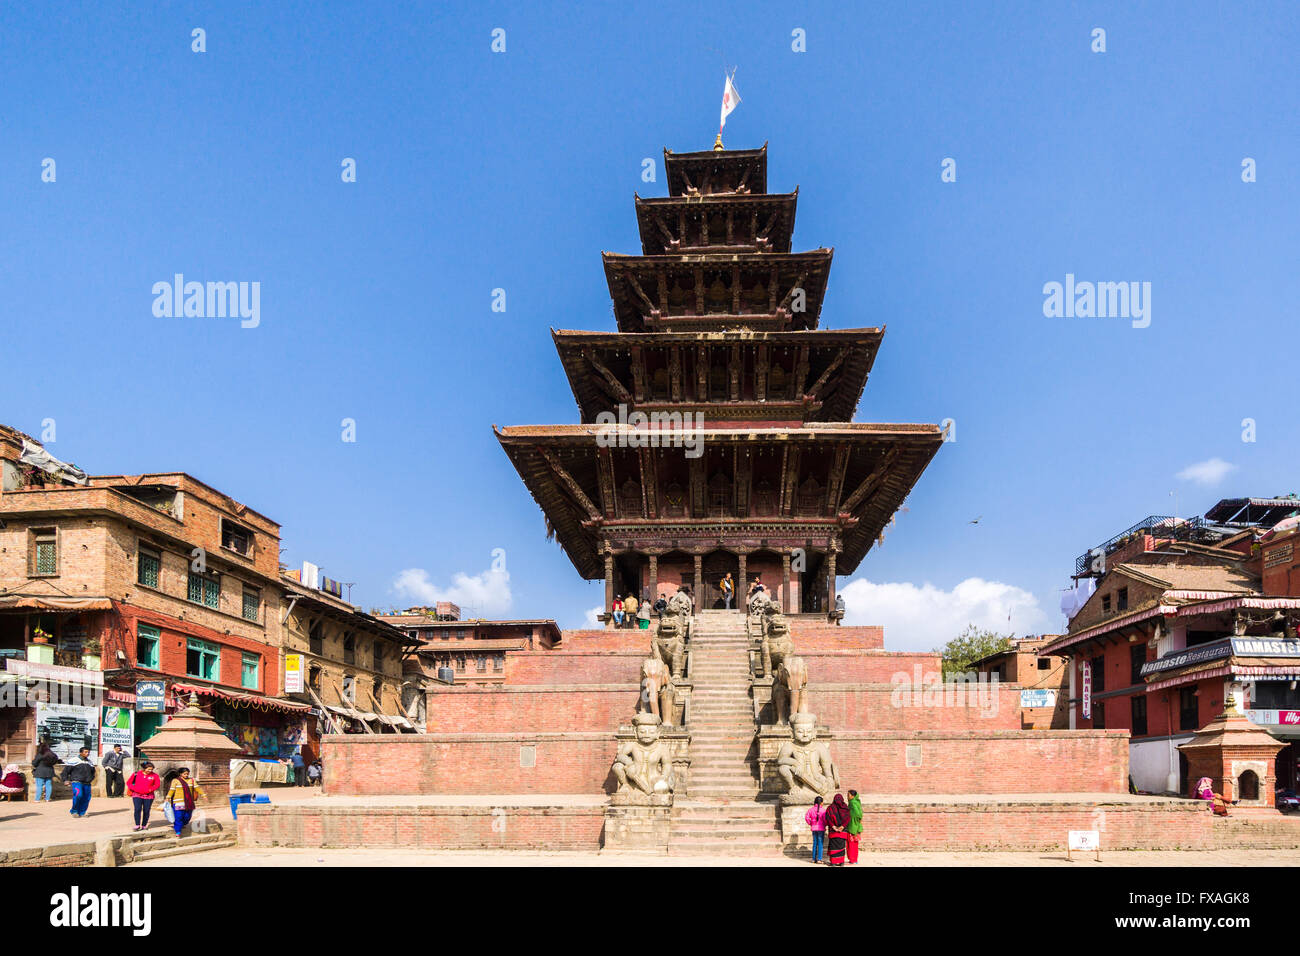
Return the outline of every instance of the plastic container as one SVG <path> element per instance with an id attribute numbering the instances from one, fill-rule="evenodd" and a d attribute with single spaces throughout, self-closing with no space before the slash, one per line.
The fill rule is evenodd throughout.
<path id="1" fill-rule="evenodd" d="M 232 794 L 229 798 L 232 815 L 232 818 L 237 819 L 237 807 L 239 804 L 248 803 L 253 801 L 253 795 L 247 794 Z"/>
<path id="2" fill-rule="evenodd" d="M 271 802 L 270 796 L 265 794 L 257 794 L 252 796 L 251 802 L 255 804 L 270 804 Z"/>

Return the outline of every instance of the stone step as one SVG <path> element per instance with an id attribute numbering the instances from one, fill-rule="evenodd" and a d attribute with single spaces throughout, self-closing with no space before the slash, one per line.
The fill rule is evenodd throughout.
<path id="1" fill-rule="evenodd" d="M 750 801 L 755 800 L 758 794 L 757 784 L 746 787 L 708 784 L 697 786 L 692 783 L 688 788 L 689 795 L 693 798 L 704 799 L 739 801 Z"/>
<path id="2" fill-rule="evenodd" d="M 773 804 L 758 803 L 757 801 L 722 803 L 703 801 L 688 798 L 677 802 L 673 805 L 671 817 L 674 822 L 678 820 L 706 820 L 719 821 L 735 819 L 754 819 L 767 821 L 770 825 L 775 826 L 777 807 Z"/>
<path id="3" fill-rule="evenodd" d="M 210 834 L 166 840 L 149 841 L 133 852 L 133 862 L 140 862 L 238 845 L 238 839 L 232 831 L 227 833 Z"/>
<path id="4" fill-rule="evenodd" d="M 724 841 L 691 843 L 685 844 L 675 843 L 670 839 L 668 850 L 668 856 L 733 856 L 780 855 L 782 851 L 780 842 L 758 844 L 732 843 Z"/>

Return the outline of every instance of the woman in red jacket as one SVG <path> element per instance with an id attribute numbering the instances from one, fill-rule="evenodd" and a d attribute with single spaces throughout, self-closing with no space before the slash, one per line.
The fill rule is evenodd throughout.
<path id="1" fill-rule="evenodd" d="M 154 797 L 161 785 L 161 780 L 154 770 L 154 764 L 146 760 L 141 766 L 127 781 L 127 791 L 133 800 L 135 825 L 133 830 L 140 831 L 147 827 Z"/>

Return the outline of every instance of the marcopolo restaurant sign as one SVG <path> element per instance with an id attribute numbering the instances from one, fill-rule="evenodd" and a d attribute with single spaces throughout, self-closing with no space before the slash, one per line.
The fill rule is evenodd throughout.
<path id="1" fill-rule="evenodd" d="M 1020 695 L 1020 707 L 1025 708 L 1054 708 L 1056 704 L 1056 691 L 1049 689 L 1035 689 L 1033 690 L 1021 690 Z"/>
<path id="2" fill-rule="evenodd" d="M 162 680 L 138 680 L 136 684 L 136 694 L 135 711 L 142 713 L 164 713 L 166 700 L 165 695 L 166 682 Z"/>

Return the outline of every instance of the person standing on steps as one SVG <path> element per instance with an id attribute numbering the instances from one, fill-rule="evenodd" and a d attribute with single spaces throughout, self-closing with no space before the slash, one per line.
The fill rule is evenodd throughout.
<path id="1" fill-rule="evenodd" d="M 857 790 L 849 790 L 849 799 L 848 803 L 850 814 L 850 823 L 848 829 L 848 863 L 856 865 L 858 860 L 860 836 L 863 830 L 862 821 L 862 806 Z"/>
<path id="2" fill-rule="evenodd" d="M 637 622 L 640 630 L 648 630 L 650 625 L 651 615 L 651 606 L 647 599 L 643 599 L 639 605 L 637 615 Z"/>
<path id="3" fill-rule="evenodd" d="M 204 791 L 190 776 L 189 768 L 182 768 L 172 782 L 165 800 L 173 809 L 173 825 L 176 835 L 180 836 L 185 825 L 189 823 L 199 798 L 204 797 Z"/>
<path id="4" fill-rule="evenodd" d="M 812 835 L 812 862 L 817 863 L 822 862 L 823 850 L 823 844 L 826 826 L 826 810 L 823 805 L 823 799 L 820 795 L 814 798 L 813 806 L 805 813 L 805 820 L 809 827 Z"/>
<path id="5" fill-rule="evenodd" d="M 727 572 L 724 576 L 720 583 L 720 587 L 724 600 L 724 609 L 729 610 L 732 608 L 732 601 L 734 596 L 735 588 L 730 572 Z"/>

